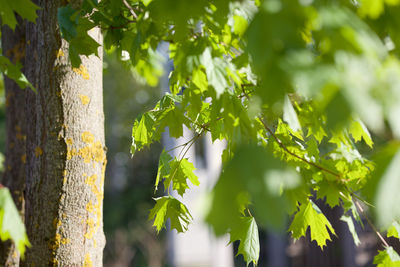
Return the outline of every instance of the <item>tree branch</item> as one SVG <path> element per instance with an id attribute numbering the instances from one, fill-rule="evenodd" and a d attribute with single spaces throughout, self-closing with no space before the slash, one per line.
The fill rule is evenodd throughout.
<path id="1" fill-rule="evenodd" d="M 123 0 L 123 3 L 128 9 L 136 21 L 137 17 L 137 16 L 135 12 L 132 7 L 131 7 L 127 1 L 128 0 Z"/>

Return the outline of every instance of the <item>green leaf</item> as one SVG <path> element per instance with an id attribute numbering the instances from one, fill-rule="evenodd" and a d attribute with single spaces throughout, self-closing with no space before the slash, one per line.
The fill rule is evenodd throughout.
<path id="1" fill-rule="evenodd" d="M 176 229 L 178 233 L 184 232 L 188 229 L 188 225 L 191 221 L 192 217 L 187 208 L 184 204 L 179 201 L 171 196 L 164 196 L 166 197 L 155 198 L 156 204 L 151 210 L 149 216 L 149 220 L 154 220 L 153 226 L 156 227 L 158 233 L 162 228 L 165 228 L 165 225 L 168 219 L 170 219 L 171 225 L 171 230 Z"/>
<path id="2" fill-rule="evenodd" d="M 164 110 L 165 111 L 160 118 L 160 129 L 165 129 L 163 128 L 168 127 L 168 129 L 170 137 L 177 138 L 181 137 L 183 134 L 183 125 L 188 125 L 187 119 L 184 115 L 183 111 L 175 107 Z"/>
<path id="3" fill-rule="evenodd" d="M 1 7 L 0 13 L 1 23 L 4 24 L 8 25 L 10 28 L 14 30 L 17 24 L 17 21 L 15 16 L 14 11 L 9 5 L 9 2 L 11 1 L 5 0 L 0 0 L 0 4 L 2 8 Z"/>
<path id="4" fill-rule="evenodd" d="M 168 152 L 167 152 L 163 149 L 162 153 L 161 151 L 159 162 L 157 175 L 155 185 L 155 192 L 158 188 L 158 185 L 161 180 L 165 178 L 169 175 L 171 171 L 170 162 L 172 158 L 169 154 Z"/>
<path id="5" fill-rule="evenodd" d="M 80 56 L 82 55 L 84 56 L 97 55 L 100 44 L 95 41 L 92 37 L 87 34 L 89 30 L 95 26 L 91 24 L 88 28 L 80 25 L 84 23 L 80 20 L 77 29 L 77 36 L 70 40 L 69 54 L 71 62 L 72 67 L 76 68 L 80 66 L 81 62 Z M 86 20 L 87 24 L 90 24 L 86 18 L 81 20 Z"/>
<path id="6" fill-rule="evenodd" d="M 369 132 L 365 125 L 359 120 L 355 120 L 353 121 L 352 122 L 349 131 L 351 135 L 352 135 L 355 142 L 357 142 L 361 141 L 362 138 L 368 146 L 372 148 L 373 144 L 373 142 Z"/>
<path id="7" fill-rule="evenodd" d="M 285 97 L 283 109 L 283 120 L 288 123 L 288 124 L 293 131 L 296 132 L 300 132 L 301 134 L 301 126 L 296 113 L 288 96 L 286 95 Z"/>
<path id="8" fill-rule="evenodd" d="M 256 267 L 258 262 L 260 250 L 258 228 L 254 217 L 241 217 L 238 223 L 235 227 L 231 229 L 230 234 L 230 242 L 233 242 L 239 239 L 240 243 L 238 249 L 237 255 L 242 254 L 248 266 L 252 262 Z"/>
<path id="9" fill-rule="evenodd" d="M 208 46 L 204 51 L 201 58 L 201 63 L 205 68 L 209 85 L 210 85 L 214 88 L 218 98 L 226 90 L 228 86 L 226 78 L 227 73 L 226 72 L 226 63 L 220 58 L 212 57 L 211 50 Z"/>
<path id="10" fill-rule="evenodd" d="M 31 22 L 35 22 L 37 16 L 36 11 L 40 8 L 29 0 L 15 0 L 11 1 L 7 0 L 0 0 L 0 7 L 1 5 L 0 14 L 0 21 L 3 25 L 5 24 L 9 26 L 10 28 L 14 30 L 17 24 L 17 21 L 14 12 L 21 16 L 24 19 L 26 19 Z"/>
<path id="11" fill-rule="evenodd" d="M 142 3 L 146 6 L 147 6 L 153 1 L 151 0 L 141 0 Z"/>
<path id="12" fill-rule="evenodd" d="M 317 198 L 322 199 L 326 198 L 326 203 L 332 208 L 339 205 L 340 197 L 341 194 L 345 194 L 342 192 L 346 192 L 344 187 L 339 184 L 332 181 L 331 181 L 324 180 L 318 183 Z"/>
<path id="13" fill-rule="evenodd" d="M 237 15 L 235 15 L 234 17 L 233 15 L 234 23 L 233 28 L 233 32 L 239 36 L 243 36 L 248 26 L 248 23 L 246 19 L 241 16 Z"/>
<path id="14" fill-rule="evenodd" d="M 192 80 L 193 84 L 203 92 L 207 90 L 208 84 L 207 77 L 203 70 L 199 69 L 195 69 L 193 72 Z"/>
<path id="15" fill-rule="evenodd" d="M 354 243 L 357 246 L 361 244 L 361 242 L 359 238 L 356 230 L 354 224 L 352 217 L 348 215 L 341 215 L 343 216 L 339 219 L 342 221 L 346 223 L 347 223 L 348 227 L 349 230 L 352 235 Z"/>
<path id="16" fill-rule="evenodd" d="M 149 48 L 146 52 L 144 56 L 136 60 L 132 56 L 132 61 L 134 68 L 135 72 L 136 72 L 145 79 L 149 86 L 157 86 L 159 79 L 163 73 L 163 65 L 162 65 L 164 58 L 155 51 Z"/>
<path id="17" fill-rule="evenodd" d="M 377 18 L 383 13 L 384 9 L 384 0 L 361 0 L 360 3 L 359 12 L 361 16 L 368 16 L 373 19 L 375 19 Z"/>
<path id="18" fill-rule="evenodd" d="M 374 259 L 373 263 L 378 265 L 376 266 L 379 267 L 399 267 L 400 265 L 400 257 L 394 249 L 390 246 L 391 247 L 387 247 L 385 250 L 379 251 L 378 255 L 375 256 Z"/>
<path id="19" fill-rule="evenodd" d="M 18 250 L 21 254 L 22 257 L 24 257 L 26 247 L 30 247 L 31 245 L 28 239 L 24 225 L 12 199 L 10 192 L 7 188 L 0 188 L 0 237 L 2 241 L 10 239 L 15 243 Z"/>
<path id="20" fill-rule="evenodd" d="M 334 230 L 331 224 L 317 206 L 310 200 L 308 203 L 304 203 L 300 206 L 300 210 L 296 213 L 292 222 L 289 228 L 290 233 L 291 231 L 293 239 L 298 239 L 306 234 L 308 227 L 310 227 L 311 239 L 316 241 L 318 245 L 322 248 L 326 245 L 326 241 L 331 239 L 328 229 L 334 235 L 336 235 Z"/>
<path id="21" fill-rule="evenodd" d="M 378 225 L 381 227 L 387 228 L 395 220 L 400 220 L 400 207 L 396 204 L 400 202 L 400 196 L 397 191 L 400 186 L 400 181 L 399 177 L 400 171 L 400 151 L 398 143 L 390 143 L 380 151 L 374 155 L 373 159 L 376 164 L 376 168 L 372 174 L 370 179 L 363 189 L 364 193 L 372 202 L 376 207 L 375 212 Z"/>
<path id="22" fill-rule="evenodd" d="M 66 6 L 62 7 L 61 6 L 58 10 L 57 16 L 60 29 L 62 35 L 65 39 L 69 40 L 76 36 L 77 34 L 77 29 L 76 29 L 78 22 L 78 16 L 75 14 L 78 12 L 69 5 Z M 75 15 L 73 19 L 73 17 L 74 13 Z"/>
<path id="23" fill-rule="evenodd" d="M 400 232 L 400 224 L 396 221 L 395 220 L 389 228 L 387 232 L 387 237 L 393 237 L 391 236 L 398 238 L 399 240 Z"/>
<path id="24" fill-rule="evenodd" d="M 4 73 L 8 77 L 16 82 L 21 89 L 28 87 L 33 91 L 36 92 L 36 90 L 33 86 L 27 79 L 26 77 L 21 71 L 22 66 L 19 63 L 15 64 L 11 63 L 9 59 L 7 57 L 0 55 L 0 71 Z"/>
<path id="25" fill-rule="evenodd" d="M 136 151 L 136 150 L 140 151 L 143 148 L 151 144 L 153 140 L 152 140 L 155 124 L 155 118 L 150 114 L 152 113 L 146 113 L 142 115 L 142 116 L 139 120 L 135 120 L 134 125 L 132 129 L 132 145 L 131 152 L 133 155 Z"/>
<path id="26" fill-rule="evenodd" d="M 76 10 L 69 5 L 59 8 L 57 16 L 62 36 L 69 42 L 69 57 L 73 68 L 78 68 L 81 64 L 81 60 L 80 56 L 84 56 L 97 55 L 100 44 L 95 41 L 90 35 L 89 37 L 88 31 L 96 27 L 96 24 L 87 17 L 87 16 L 80 14 L 80 10 Z"/>
<path id="27" fill-rule="evenodd" d="M 188 178 L 192 184 L 196 186 L 200 184 L 197 177 L 194 173 L 194 169 L 195 171 L 194 165 L 185 158 L 181 160 L 177 160 L 176 158 L 170 162 L 170 171 L 164 182 L 164 188 L 167 189 L 172 182 L 172 188 L 177 191 L 179 195 L 183 196 L 186 190 L 189 189 L 189 185 L 186 183 Z"/>

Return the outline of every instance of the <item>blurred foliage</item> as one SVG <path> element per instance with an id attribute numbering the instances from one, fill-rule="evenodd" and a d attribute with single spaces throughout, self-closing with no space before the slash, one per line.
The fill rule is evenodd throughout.
<path id="1" fill-rule="evenodd" d="M 151 227 L 151 222 L 147 221 L 148 213 L 153 204 L 152 196 L 154 181 L 157 171 L 158 158 L 161 146 L 155 144 L 150 151 L 143 151 L 132 158 L 129 149 L 131 142 L 131 126 L 135 117 L 145 110 L 153 106 L 160 95 L 160 88 L 145 86 L 137 81 L 131 69 L 121 64 L 121 55 L 114 53 L 105 55 L 104 70 L 104 100 L 107 155 L 108 161 L 106 171 L 104 211 L 104 226 L 107 242 L 104 254 L 104 260 L 105 266 L 162 266 L 156 264 L 165 261 L 163 236 L 156 236 L 155 229 Z"/>
<path id="2" fill-rule="evenodd" d="M 0 74 L 0 154 L 1 152 L 4 156 L 5 148 L 6 137 L 5 120 L 5 97 L 4 80 L 4 76 Z"/>

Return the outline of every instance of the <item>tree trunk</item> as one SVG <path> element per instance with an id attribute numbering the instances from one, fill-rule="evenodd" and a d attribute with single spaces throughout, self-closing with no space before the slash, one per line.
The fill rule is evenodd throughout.
<path id="1" fill-rule="evenodd" d="M 7 133 L 6 152 L 5 170 L 2 182 L 4 186 L 8 187 L 12 195 L 17 208 L 20 212 L 22 219 L 24 216 L 24 201 L 25 175 L 26 149 L 26 126 L 24 106 L 25 102 L 25 91 L 20 88 L 15 82 L 5 76 L 4 80 L 6 99 L 6 123 Z M 2 46 L 4 54 L 14 63 L 19 62 L 23 65 L 25 57 L 25 24 L 20 21 L 14 32 L 7 26 L 2 27 Z M 19 255 L 13 242 L 9 241 L 5 242 L 0 242 L 0 266 L 19 266 Z"/>
<path id="2" fill-rule="evenodd" d="M 26 213 L 25 217 L 29 240 L 32 244 L 26 255 L 26 266 L 102 266 L 102 254 L 105 243 L 102 218 L 104 174 L 106 162 L 104 138 L 104 121 L 102 91 L 102 50 L 99 49 L 100 58 L 93 56 L 82 58 L 82 66 L 78 69 L 72 69 L 68 57 L 68 43 L 61 38 L 57 22 L 57 10 L 62 1 L 56 0 L 37 0 L 37 4 L 41 7 L 36 24 L 27 24 L 27 49 L 26 74 L 39 93 L 27 92 L 26 111 L 28 115 L 27 132 Z M 94 29 L 89 33 L 100 43 L 102 39 L 100 29 Z"/>

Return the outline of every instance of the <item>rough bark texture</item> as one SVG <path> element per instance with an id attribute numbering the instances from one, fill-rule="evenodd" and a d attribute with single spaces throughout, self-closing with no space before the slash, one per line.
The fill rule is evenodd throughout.
<path id="1" fill-rule="evenodd" d="M 102 210 L 104 175 L 106 162 L 104 138 L 104 123 L 102 89 L 102 59 L 94 56 L 82 59 L 82 66 L 78 69 L 71 69 L 68 58 L 68 43 L 61 38 L 57 24 L 57 9 L 62 2 L 58 0 L 39 0 L 35 2 L 41 7 L 36 24 L 27 24 L 27 52 L 26 73 L 28 78 L 37 89 L 38 95 L 27 91 L 26 111 L 28 115 L 27 132 L 26 214 L 26 221 L 28 236 L 33 247 L 27 251 L 25 266 L 102 266 L 102 254 L 105 243 L 103 231 Z M 95 29 L 89 33 L 100 43 L 102 38 L 99 30 Z M 99 50 L 100 58 L 103 52 Z"/>
<path id="2" fill-rule="evenodd" d="M 26 139 L 26 125 L 24 108 L 25 100 L 25 91 L 18 87 L 16 83 L 5 76 L 4 80 L 6 99 L 6 123 L 7 133 L 6 152 L 5 171 L 2 180 L 3 185 L 9 188 L 15 203 L 23 219 L 24 216 L 24 200 L 25 170 L 24 166 L 26 161 L 25 143 Z M 7 25 L 2 28 L 2 46 L 4 54 L 14 63 L 18 61 L 23 65 L 25 58 L 25 24 L 21 22 L 13 32 Z M 5 242 L 0 242 L 0 266 L 19 266 L 19 255 L 13 242 L 9 241 Z"/>

